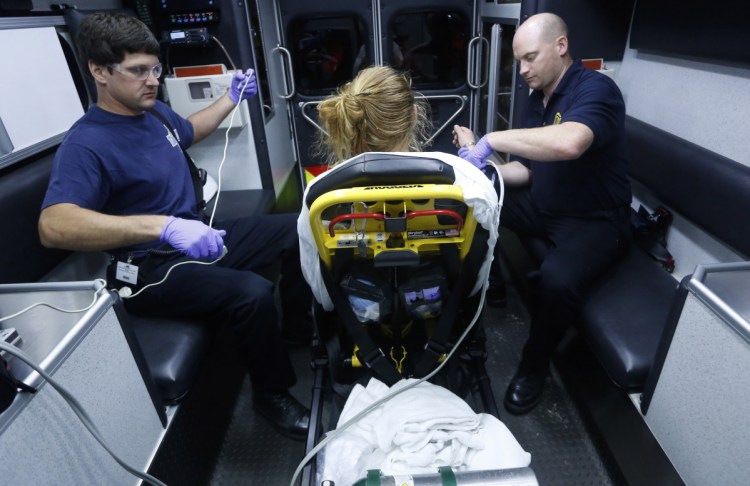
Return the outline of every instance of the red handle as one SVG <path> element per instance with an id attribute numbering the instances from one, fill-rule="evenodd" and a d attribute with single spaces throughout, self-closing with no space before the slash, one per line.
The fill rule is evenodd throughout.
<path id="1" fill-rule="evenodd" d="M 456 220 L 458 232 L 462 229 L 464 221 L 462 217 L 456 212 L 452 210 L 440 209 L 434 209 L 430 210 L 420 210 L 407 213 L 406 218 L 409 219 L 416 217 L 433 215 L 438 216 L 442 215 L 449 216 Z M 335 236 L 335 230 L 334 225 L 343 220 L 360 219 L 369 219 L 384 220 L 386 219 L 384 215 L 380 213 L 350 213 L 337 216 L 330 221 L 328 229 L 331 237 Z"/>

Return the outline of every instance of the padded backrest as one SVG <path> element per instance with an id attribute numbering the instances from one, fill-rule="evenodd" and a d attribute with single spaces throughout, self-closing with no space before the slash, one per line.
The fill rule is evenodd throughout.
<path id="1" fill-rule="evenodd" d="M 358 160 L 349 163 L 345 168 L 329 175 L 319 181 L 310 188 L 305 201 L 308 207 L 322 194 L 336 189 L 378 185 L 398 185 L 406 182 L 416 184 L 453 184 L 455 177 L 453 169 L 450 165 L 440 160 L 433 158 L 380 153 L 366 153 L 358 156 Z"/>
<path id="2" fill-rule="evenodd" d="M 66 257 L 69 252 L 44 248 L 40 241 L 37 226 L 42 203 L 48 184 L 53 159 L 53 155 L 47 155 L 23 164 L 16 164 L 0 174 L 0 221 L 4 227 L 3 236 L 0 240 L 0 283 L 16 283 L 35 282 Z"/>
<path id="3" fill-rule="evenodd" d="M 100 11 L 119 13 L 130 16 L 135 16 L 132 10 L 126 9 L 108 9 L 86 10 L 81 10 L 74 7 L 68 7 L 63 10 L 63 18 L 66 24 L 67 29 L 70 35 L 73 48 L 75 52 L 75 58 L 78 59 L 78 54 L 76 42 L 76 37 L 80 29 L 82 23 L 89 14 Z M 92 102 L 95 103 L 97 98 L 97 93 L 96 84 L 94 80 L 90 75 L 86 66 L 78 66 L 80 71 L 82 78 Z"/>
<path id="4" fill-rule="evenodd" d="M 88 14 L 94 11 L 84 11 L 73 8 L 66 8 L 63 12 L 63 16 L 69 33 L 71 37 L 72 46 L 75 53 L 76 61 L 78 58 L 78 53 L 76 43 L 76 38 L 81 24 Z M 79 65 L 78 67 L 80 71 L 82 78 L 92 102 L 96 102 L 97 94 L 96 84 L 94 80 L 90 75 L 87 68 Z"/>
<path id="5" fill-rule="evenodd" d="M 628 116 L 626 120 L 626 129 L 629 145 L 630 176 L 650 189 L 661 202 L 741 254 L 750 257 L 750 226 L 747 222 L 750 214 L 750 167 L 741 164 L 639 120 Z"/>

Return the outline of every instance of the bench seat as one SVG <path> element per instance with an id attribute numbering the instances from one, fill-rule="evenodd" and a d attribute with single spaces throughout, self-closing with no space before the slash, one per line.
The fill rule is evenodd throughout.
<path id="1" fill-rule="evenodd" d="M 171 404 L 179 403 L 186 395 L 191 387 L 203 360 L 210 348 L 215 334 L 214 329 L 199 319 L 172 319 L 122 315 L 120 310 L 118 317 L 121 321 L 126 320 L 137 340 L 151 377 L 164 403 Z"/>
<path id="2" fill-rule="evenodd" d="M 594 353 L 613 382 L 627 391 L 637 391 L 641 389 L 651 368 L 663 331 L 678 282 L 647 254 L 638 247 L 633 247 L 623 260 L 601 279 L 587 296 L 581 319 L 581 329 Z"/>

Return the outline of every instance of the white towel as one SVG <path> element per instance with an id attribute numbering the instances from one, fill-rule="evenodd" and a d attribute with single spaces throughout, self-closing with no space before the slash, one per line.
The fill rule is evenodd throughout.
<path id="1" fill-rule="evenodd" d="M 409 473 L 414 474 L 433 473 L 441 466 L 450 466 L 457 470 L 499 469 L 528 466 L 532 456 L 524 451 L 504 424 L 491 415 L 477 414 L 459 397 L 442 387 L 424 382 L 391 399 L 350 427 L 325 447 L 318 459 L 321 480 L 328 479 L 338 484 L 352 484 L 366 475 L 367 469 L 380 469 L 386 475 Z M 402 388 L 415 380 L 401 380 L 390 389 L 381 382 L 373 378 L 366 387 L 355 386 L 341 413 L 338 426 L 346 422 L 367 406 L 391 391 Z"/>

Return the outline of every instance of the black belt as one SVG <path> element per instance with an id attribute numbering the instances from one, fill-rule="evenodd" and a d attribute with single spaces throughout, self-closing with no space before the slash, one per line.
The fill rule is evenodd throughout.
<path id="1" fill-rule="evenodd" d="M 136 264 L 140 263 L 151 257 L 169 257 L 183 253 L 168 244 L 164 244 L 156 248 L 150 248 L 141 250 L 115 251 L 108 252 L 112 263 L 118 261 Z"/>

